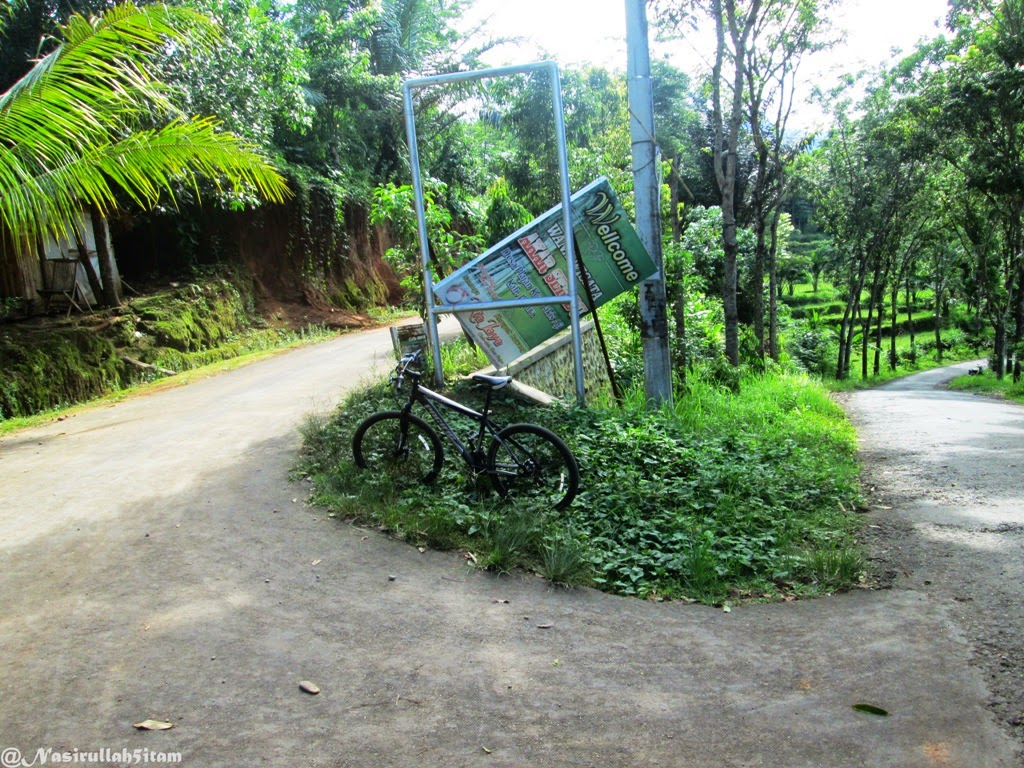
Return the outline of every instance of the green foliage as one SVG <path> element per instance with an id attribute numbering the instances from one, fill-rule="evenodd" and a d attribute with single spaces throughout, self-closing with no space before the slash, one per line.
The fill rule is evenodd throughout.
<path id="1" fill-rule="evenodd" d="M 423 288 L 414 193 L 412 185 L 397 186 L 390 183 L 374 188 L 370 220 L 374 224 L 391 226 L 398 240 L 397 244 L 387 251 L 385 258 L 399 275 L 407 296 L 423 312 L 422 304 Z M 474 234 L 463 234 L 454 228 L 451 211 L 435 202 L 437 195 L 444 193 L 445 185 L 435 181 L 432 189 L 424 192 L 426 225 L 431 257 L 430 262 L 434 279 L 439 280 L 464 263 L 481 248 L 483 238 Z"/>
<path id="2" fill-rule="evenodd" d="M 224 129 L 267 151 L 273 151 L 275 132 L 281 130 L 300 132 L 311 124 L 312 109 L 304 97 L 304 87 L 309 79 L 305 64 L 305 56 L 292 29 L 282 17 L 282 11 L 273 0 L 189 0 L 189 5 L 217 22 L 223 32 L 216 46 L 204 47 L 193 45 L 174 46 L 160 64 L 161 78 L 175 89 L 176 104 L 186 115 L 215 116 Z"/>
<path id="3" fill-rule="evenodd" d="M 194 10 L 157 5 L 140 7 L 127 3 L 109 8 L 94 19 L 75 14 L 59 29 L 59 42 L 0 98 L 0 144 L 7 148 L 0 161 L 0 216 L 10 232 L 31 237 L 47 233 L 62 235 L 85 201 L 105 213 L 119 206 L 118 194 L 147 209 L 157 204 L 162 193 L 173 195 L 181 183 L 194 185 L 199 177 L 217 179 L 220 185 L 237 193 L 254 193 L 269 199 L 282 200 L 287 193 L 282 177 L 245 143 L 217 129 L 216 121 L 170 119 L 171 105 L 160 82 L 154 77 L 154 61 L 171 41 L 202 40 L 209 46 L 218 35 L 210 21 Z M 137 128 L 141 114 L 162 115 L 161 127 L 151 131 Z"/>
<path id="4" fill-rule="evenodd" d="M 722 229 L 723 223 L 721 207 L 695 207 L 687 209 L 686 216 L 687 226 L 681 242 L 682 248 L 691 253 L 693 258 L 693 270 L 700 279 L 703 288 L 709 295 L 722 296 L 724 282 L 724 250 L 722 242 Z M 739 252 L 738 259 L 741 271 L 745 271 L 753 258 L 755 246 L 755 239 L 753 233 L 746 229 L 740 228 L 737 233 Z"/>
<path id="5" fill-rule="evenodd" d="M 17 316 L 24 311 L 25 301 L 20 297 L 0 297 L 0 323 Z"/>
<path id="6" fill-rule="evenodd" d="M 308 101 L 316 113 L 310 129 L 281 134 L 279 141 L 289 161 L 301 164 L 343 186 L 351 198 L 368 201 L 373 187 L 407 178 L 400 86 L 403 79 L 413 72 L 453 71 L 473 68 L 473 50 L 458 50 L 452 24 L 461 12 L 461 4 L 427 0 L 386 0 L 376 3 L 365 0 L 299 0 L 289 18 L 304 54 L 309 75 Z M 438 139 L 422 149 L 425 162 L 434 174 L 447 179 L 446 169 L 456 176 L 468 163 L 462 153 L 461 128 L 443 113 L 448 102 L 432 101 L 418 112 L 419 128 Z"/>
<path id="7" fill-rule="evenodd" d="M 474 372 L 481 370 L 489 366 L 489 362 L 480 348 L 470 344 L 465 338 L 460 338 L 441 346 L 442 367 L 448 376 L 460 377 L 467 376 Z"/>
<path id="8" fill-rule="evenodd" d="M 716 604 L 730 596 L 761 597 L 821 592 L 851 585 L 861 576 L 854 541 L 857 523 L 850 513 L 858 497 L 854 433 L 839 409 L 819 386 L 805 378 L 771 374 L 744 379 L 740 394 L 697 381 L 674 411 L 648 411 L 645 407 L 542 410 L 509 404 L 499 407 L 502 421 L 540 421 L 564 438 L 575 453 L 582 472 L 582 494 L 560 515 L 496 500 L 473 478 L 467 477 L 451 454 L 435 486 L 399 492 L 351 466 L 350 439 L 355 427 L 368 413 L 395 406 L 383 385 L 370 386 L 351 395 L 333 415 L 306 427 L 303 470 L 314 479 L 314 500 L 345 516 L 385 527 L 414 542 L 468 549 L 480 565 L 502 571 L 518 566 L 536 570 L 558 583 L 592 583 L 602 589 L 624 595 L 686 597 Z M 455 398 L 472 401 L 478 391 L 459 385 Z"/>
<path id="9" fill-rule="evenodd" d="M 813 375 L 824 378 L 830 374 L 834 368 L 837 351 L 834 333 L 825 328 L 813 317 L 808 323 L 795 323 L 788 329 L 788 351 L 791 358 L 804 370 Z"/>
<path id="10" fill-rule="evenodd" d="M 490 202 L 487 211 L 484 229 L 484 246 L 489 248 L 530 222 L 534 218 L 526 208 L 513 200 L 510 196 L 507 182 L 503 179 L 498 179 L 488 191 Z"/>
<path id="11" fill-rule="evenodd" d="M 492 81 L 481 89 L 481 121 L 474 127 L 476 141 L 486 164 L 487 176 L 506 179 L 511 198 L 537 216 L 560 201 L 559 172 L 550 86 L 546 74 L 535 74 Z M 607 176 L 628 210 L 632 207 L 632 180 L 625 81 L 622 77 L 597 68 L 563 70 L 561 74 L 571 189 L 578 189 L 601 175 Z"/>

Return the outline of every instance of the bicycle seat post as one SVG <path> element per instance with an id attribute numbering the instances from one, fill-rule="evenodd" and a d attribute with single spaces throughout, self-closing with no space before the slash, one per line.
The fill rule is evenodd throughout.
<path id="1" fill-rule="evenodd" d="M 486 388 L 485 402 L 483 408 L 482 413 L 485 419 L 490 416 L 489 414 L 494 388 L 488 385 Z"/>

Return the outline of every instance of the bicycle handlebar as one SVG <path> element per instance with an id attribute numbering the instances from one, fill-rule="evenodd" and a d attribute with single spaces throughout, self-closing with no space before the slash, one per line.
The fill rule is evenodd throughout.
<path id="1" fill-rule="evenodd" d="M 420 372 L 416 370 L 410 370 L 410 366 L 418 366 L 423 360 L 423 353 L 421 349 L 415 352 L 406 354 L 401 357 L 396 367 L 396 372 L 392 379 L 395 385 L 395 390 L 401 390 L 404 384 L 404 379 L 406 374 L 416 377 L 420 377 Z"/>

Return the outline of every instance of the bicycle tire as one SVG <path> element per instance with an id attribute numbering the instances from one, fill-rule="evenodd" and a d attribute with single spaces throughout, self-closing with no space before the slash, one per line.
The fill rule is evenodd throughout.
<path id="1" fill-rule="evenodd" d="M 374 414 L 362 422 L 354 433 L 352 447 L 355 464 L 361 468 L 385 473 L 397 480 L 405 478 L 423 484 L 429 484 L 435 480 L 443 464 L 444 456 L 441 440 L 434 429 L 422 419 L 412 414 L 403 415 L 400 411 L 387 411 Z"/>
<path id="2" fill-rule="evenodd" d="M 549 430 L 539 425 L 525 423 L 511 425 L 501 430 L 489 446 L 487 457 L 487 469 L 502 496 L 540 500 L 559 510 L 564 509 L 576 496 L 579 486 L 579 470 L 574 455 L 561 439 Z"/>

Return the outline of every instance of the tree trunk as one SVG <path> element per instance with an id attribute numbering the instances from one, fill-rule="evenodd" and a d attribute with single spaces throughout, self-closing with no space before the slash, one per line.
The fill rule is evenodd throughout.
<path id="1" fill-rule="evenodd" d="M 91 262 L 86 244 L 77 224 L 73 228 L 73 234 L 78 254 L 79 261 L 82 265 L 87 277 L 92 292 L 97 302 L 102 302 L 102 285 Z"/>
<path id="2" fill-rule="evenodd" d="M 738 18 L 737 5 L 733 1 L 711 0 L 711 10 L 715 18 L 716 38 L 716 52 L 712 75 L 715 174 L 722 201 L 724 266 L 725 276 L 723 294 L 726 357 L 733 366 L 739 366 L 739 330 L 737 292 L 736 180 L 740 128 L 745 117 L 743 106 L 746 48 L 749 37 L 760 12 L 761 0 L 752 0 L 742 19 Z M 732 62 L 731 101 L 727 117 L 723 105 L 723 71 L 727 60 Z M 726 29 L 730 32 L 733 49 L 729 52 L 726 40 Z"/>
<path id="3" fill-rule="evenodd" d="M 739 366 L 739 328 L 737 286 L 738 280 L 736 227 L 733 201 L 730 193 L 728 204 L 723 194 L 723 216 L 728 205 L 728 222 L 723 227 L 725 256 L 723 301 L 725 328 L 725 355 L 732 366 Z"/>
<path id="4" fill-rule="evenodd" d="M 850 316 L 850 308 L 848 304 L 844 311 L 844 314 L 840 324 L 838 356 L 836 370 L 836 380 L 843 380 L 847 377 L 848 365 L 846 362 L 848 359 L 847 351 L 852 335 L 850 330 L 852 327 L 852 319 Z"/>
<path id="5" fill-rule="evenodd" d="M 672 230 L 672 241 L 676 243 L 680 242 L 682 238 L 682 222 L 680 214 L 679 182 L 670 177 L 670 219 Z M 681 167 L 682 161 L 682 157 L 677 157 L 673 159 L 673 168 L 677 170 Z"/>
<path id="6" fill-rule="evenodd" d="M 892 257 L 886 261 L 877 289 L 877 296 L 872 299 L 877 307 L 877 319 L 873 359 L 873 375 L 880 376 L 880 364 L 884 329 L 885 307 L 885 287 L 889 280 L 892 268 Z"/>
<path id="7" fill-rule="evenodd" d="M 862 379 L 866 380 L 869 376 L 869 348 L 873 318 L 874 302 L 869 299 L 868 313 L 862 321 L 861 328 L 861 350 L 862 354 L 861 369 Z"/>
<path id="8" fill-rule="evenodd" d="M 672 307 L 676 333 L 676 345 L 674 367 L 676 373 L 685 391 L 687 380 L 688 357 L 686 347 L 686 296 L 685 269 L 681 269 L 679 274 Z M 679 196 L 677 183 L 672 183 L 670 187 L 671 191 L 671 211 L 670 218 L 672 229 L 672 241 L 678 245 L 682 239 L 684 228 L 682 218 L 679 214 Z M 679 167 L 681 163 L 681 158 L 675 158 L 675 167 Z"/>
<path id="9" fill-rule="evenodd" d="M 1014 383 L 1020 383 L 1022 372 L 1022 355 L 1024 355 L 1024 262 L 1019 267 L 1017 279 L 1017 297 L 1015 317 L 1015 327 L 1013 348 L 1012 352 L 1013 360 L 1012 374 Z"/>
<path id="10" fill-rule="evenodd" d="M 769 282 L 769 316 L 768 339 L 768 354 L 774 362 L 779 362 L 778 326 L 778 264 L 777 260 L 778 238 L 778 230 L 781 214 L 781 208 L 776 206 L 772 220 L 768 268 Z"/>
<path id="11" fill-rule="evenodd" d="M 686 319 L 685 308 L 686 304 L 685 285 L 682 281 L 677 288 L 673 305 L 673 316 L 676 328 L 676 337 L 674 369 L 682 384 L 686 386 L 688 360 L 686 348 Z"/>
<path id="12" fill-rule="evenodd" d="M 916 362 L 915 333 L 915 328 L 913 320 L 913 307 L 916 302 L 916 295 L 911 294 L 911 277 L 912 267 L 908 272 L 905 285 L 906 293 L 906 305 L 907 321 L 910 338 L 911 358 L 912 362 Z"/>
<path id="13" fill-rule="evenodd" d="M 896 371 L 898 365 L 897 342 L 898 309 L 899 293 L 899 281 L 894 281 L 891 296 L 891 320 L 889 354 L 889 363 L 891 371 Z"/>
<path id="14" fill-rule="evenodd" d="M 854 318 L 849 332 L 851 337 L 851 341 L 847 348 L 846 353 L 845 368 L 852 374 L 852 351 L 854 347 L 854 342 L 856 329 L 862 324 L 863 318 L 863 309 L 859 301 L 854 308 Z"/>
<path id="15" fill-rule="evenodd" d="M 999 380 L 1003 379 L 1005 375 L 1006 326 L 1001 314 L 994 324 L 995 332 L 994 357 L 995 370 L 994 372 Z"/>
<path id="16" fill-rule="evenodd" d="M 102 287 L 102 303 L 108 307 L 115 307 L 120 305 L 119 281 L 115 279 L 115 266 L 108 244 L 106 221 L 95 206 L 90 206 L 90 212 Z"/>
<path id="17" fill-rule="evenodd" d="M 881 274 L 881 265 L 876 262 L 873 277 L 869 298 L 868 314 L 862 325 L 862 361 L 861 365 L 862 375 L 862 379 L 868 379 L 869 356 L 868 355 L 873 321 L 873 317 L 879 289 L 879 282 Z"/>
<path id="18" fill-rule="evenodd" d="M 866 273 L 866 259 L 854 253 L 851 258 L 849 281 L 849 292 L 844 309 L 844 314 L 841 323 L 836 378 L 840 380 L 847 378 L 850 372 L 850 367 L 854 334 L 856 323 L 855 317 L 859 314 L 859 301 Z"/>
<path id="19" fill-rule="evenodd" d="M 756 244 L 754 262 L 752 266 L 751 284 L 753 292 L 753 324 L 756 343 L 756 355 L 762 363 L 765 355 L 765 317 L 764 284 L 767 244 L 766 236 L 765 215 L 762 202 L 758 201 L 754 207 Z"/>

